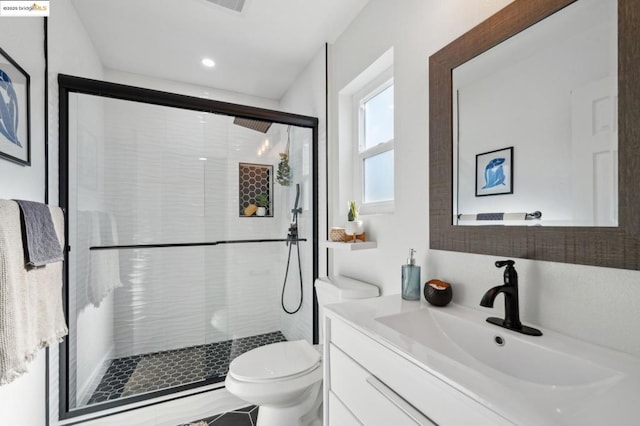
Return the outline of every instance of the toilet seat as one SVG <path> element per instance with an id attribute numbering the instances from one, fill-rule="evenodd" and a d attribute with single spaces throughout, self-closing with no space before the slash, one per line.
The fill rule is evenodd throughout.
<path id="1" fill-rule="evenodd" d="M 282 380 L 287 380 L 302 376 L 318 368 L 321 361 L 321 354 L 305 340 L 294 341 L 280 342 L 262 346 L 240 355 L 231 362 L 228 374 L 237 380 L 248 382 L 268 382 Z"/>

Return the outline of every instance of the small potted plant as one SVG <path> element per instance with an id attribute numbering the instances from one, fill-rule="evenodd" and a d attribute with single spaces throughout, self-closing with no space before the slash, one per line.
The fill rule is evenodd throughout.
<path id="1" fill-rule="evenodd" d="M 357 206 L 354 200 L 349 201 L 348 220 L 345 227 L 345 234 L 350 235 L 361 235 L 364 231 L 363 224 L 362 220 L 358 220 L 358 213 Z"/>
<path id="2" fill-rule="evenodd" d="M 255 203 L 258 207 L 256 213 L 257 216 L 265 216 L 267 211 L 267 209 L 269 206 L 269 198 L 267 194 L 262 193 L 255 196 Z"/>

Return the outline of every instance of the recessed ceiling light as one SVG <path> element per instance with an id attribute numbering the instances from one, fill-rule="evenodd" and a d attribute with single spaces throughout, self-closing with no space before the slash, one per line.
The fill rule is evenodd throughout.
<path id="1" fill-rule="evenodd" d="M 212 59 L 208 58 L 203 58 L 201 62 L 203 66 L 210 68 L 212 68 L 215 66 L 215 62 Z"/>

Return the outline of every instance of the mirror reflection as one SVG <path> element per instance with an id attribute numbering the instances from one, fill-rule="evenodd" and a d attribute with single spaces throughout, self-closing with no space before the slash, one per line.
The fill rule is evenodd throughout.
<path id="1" fill-rule="evenodd" d="M 615 227 L 618 223 L 617 68 L 617 0 L 580 0 L 453 70 L 454 166 L 453 223 L 459 225 L 497 225 L 590 226 Z"/>

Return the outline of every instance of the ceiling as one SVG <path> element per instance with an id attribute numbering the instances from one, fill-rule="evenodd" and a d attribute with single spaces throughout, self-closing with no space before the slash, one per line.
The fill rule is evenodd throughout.
<path id="1" fill-rule="evenodd" d="M 103 64 L 107 68 L 194 84 L 272 99 L 279 100 L 305 67 L 327 42 L 333 42 L 370 0 L 246 0 L 242 12 L 231 11 L 207 0 L 71 0 L 85 26 Z M 201 61 L 205 56 L 213 59 L 217 65 L 209 70 L 201 65 Z M 238 0 L 225 0 L 232 3 Z"/>

